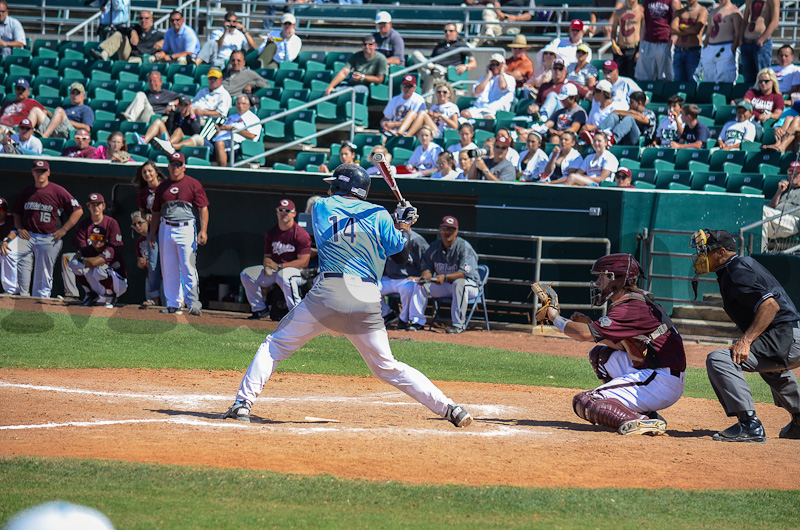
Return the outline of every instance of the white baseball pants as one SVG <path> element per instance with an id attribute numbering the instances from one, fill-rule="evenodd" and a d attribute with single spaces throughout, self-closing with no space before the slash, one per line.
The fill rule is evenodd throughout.
<path id="1" fill-rule="evenodd" d="M 17 237 L 8 243 L 9 251 L 7 255 L 0 255 L 0 279 L 3 289 L 6 294 L 19 294 L 18 273 L 18 262 L 20 257 L 19 248 L 19 242 L 20 238 Z"/>
<path id="2" fill-rule="evenodd" d="M 381 298 L 381 313 L 383 317 L 387 315 L 392 311 L 383 297 L 393 294 L 398 294 L 400 298 L 401 312 L 399 316 L 400 320 L 407 323 L 408 322 L 412 296 L 416 282 L 408 278 L 398 279 L 392 279 L 385 275 L 381 280 L 381 286 L 380 290 Z"/>
<path id="3" fill-rule="evenodd" d="M 416 323 L 424 326 L 426 322 L 425 310 L 427 305 L 428 297 L 438 298 L 451 297 L 451 319 L 454 327 L 465 328 L 469 299 L 478 296 L 478 288 L 473 281 L 464 278 L 460 278 L 453 282 L 446 282 L 442 284 L 432 283 L 416 284 L 412 296 L 409 316 L 411 323 Z"/>
<path id="4" fill-rule="evenodd" d="M 640 413 L 662 410 L 674 404 L 683 395 L 685 379 L 685 371 L 678 377 L 673 376 L 667 368 L 655 369 L 656 375 L 649 383 L 643 384 L 653 374 L 654 370 L 649 368 L 641 369 L 635 369 L 626 351 L 614 351 L 604 366 L 608 373 L 613 379 L 597 388 L 596 392 L 600 394 L 605 398 L 615 398 L 633 410 Z"/>
<path id="5" fill-rule="evenodd" d="M 701 64 L 703 72 L 703 82 L 726 82 L 735 83 L 738 76 L 738 57 L 739 53 L 738 48 L 735 54 L 731 51 L 731 43 L 724 43 L 720 44 L 710 44 L 702 49 L 701 56 Z"/>
<path id="6" fill-rule="evenodd" d="M 18 236 L 15 241 L 19 240 L 18 270 L 19 294 L 27 296 L 31 295 L 40 298 L 50 298 L 52 288 L 54 266 L 63 245 L 63 240 L 55 241 L 51 234 L 44 234 L 30 233 L 30 239 L 26 240 Z M 31 286 L 31 276 L 33 272 L 33 281 Z"/>
<path id="7" fill-rule="evenodd" d="M 120 296 L 127 291 L 127 280 L 119 275 L 117 271 L 106 265 L 94 268 L 90 268 L 74 259 L 69 262 L 69 267 L 75 276 L 83 276 L 87 281 L 92 291 L 100 296 Z M 101 282 L 110 278 L 112 281 L 112 292 L 108 293 L 108 288 L 104 286 Z"/>
<path id="8" fill-rule="evenodd" d="M 300 288 L 305 282 L 300 269 L 291 267 L 282 269 L 269 275 L 265 274 L 263 266 L 252 266 L 241 271 L 240 279 L 252 312 L 257 312 L 266 309 L 266 304 L 263 293 L 261 288 L 270 287 L 277 282 L 283 293 L 289 310 L 293 309 L 301 301 Z"/>
<path id="9" fill-rule="evenodd" d="M 197 235 L 194 221 L 189 221 L 181 226 L 170 226 L 163 219 L 159 228 L 159 247 L 163 284 L 167 307 L 180 308 L 183 301 L 187 307 L 201 309 L 202 305 L 199 300 L 199 281 L 196 267 Z"/>

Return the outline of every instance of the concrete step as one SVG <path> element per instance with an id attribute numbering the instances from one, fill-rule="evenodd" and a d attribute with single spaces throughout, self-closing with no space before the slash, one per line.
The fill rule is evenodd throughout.
<path id="1" fill-rule="evenodd" d="M 721 304 L 722 302 L 722 298 L 720 294 L 716 293 L 709 293 L 707 294 L 703 294 L 703 301 L 708 302 L 716 302 Z"/>
<path id="2" fill-rule="evenodd" d="M 730 322 L 729 318 L 722 307 L 695 306 L 689 305 L 677 305 L 673 307 L 672 319 L 689 319 L 710 321 L 717 322 Z"/>
<path id="3" fill-rule="evenodd" d="M 673 323 L 682 335 L 690 336 L 722 337 L 734 340 L 741 337 L 741 333 L 733 322 L 724 322 L 710 321 L 699 319 L 688 319 L 680 318 L 678 319 L 673 319 Z"/>

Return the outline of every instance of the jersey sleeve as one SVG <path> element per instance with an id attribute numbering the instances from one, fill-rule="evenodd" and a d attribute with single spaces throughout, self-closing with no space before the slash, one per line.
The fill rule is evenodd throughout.
<path id="1" fill-rule="evenodd" d="M 402 250 L 406 242 L 405 237 L 402 232 L 396 229 L 388 211 L 383 209 L 377 213 L 378 231 L 380 235 L 381 243 L 386 252 L 386 255 L 392 255 L 396 254 Z"/>
<path id="2" fill-rule="evenodd" d="M 110 218 L 109 217 L 110 221 L 108 225 L 108 229 L 107 238 L 109 246 L 123 246 L 123 237 L 118 223 L 114 218 Z"/>
<path id="3" fill-rule="evenodd" d="M 193 183 L 194 189 L 194 203 L 198 208 L 207 207 L 210 203 L 208 199 L 205 191 L 203 187 L 196 179 Z"/>
<path id="4" fill-rule="evenodd" d="M 628 339 L 637 335 L 650 333 L 661 324 L 652 316 L 652 312 L 647 303 L 633 300 L 623 303 L 610 309 L 607 315 L 588 324 L 596 342 L 607 340 L 617 343 L 624 339 Z"/>
<path id="5" fill-rule="evenodd" d="M 476 280 L 478 276 L 477 272 L 478 266 L 478 260 L 477 255 L 471 245 L 463 245 L 462 253 L 459 257 L 458 268 L 459 266 L 459 271 L 463 272 L 468 278 Z"/>

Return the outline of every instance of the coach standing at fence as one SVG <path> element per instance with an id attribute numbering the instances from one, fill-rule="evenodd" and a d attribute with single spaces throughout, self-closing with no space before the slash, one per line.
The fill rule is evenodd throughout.
<path id="1" fill-rule="evenodd" d="M 736 254 L 736 242 L 727 231 L 704 229 L 693 234 L 691 245 L 698 250 L 693 259 L 696 274 L 716 273 L 725 312 L 744 334 L 741 339 L 730 347 L 716 350 L 708 355 L 706 363 L 709 379 L 727 415 L 739 417 L 738 423 L 712 436 L 715 441 L 766 443 L 766 436 L 762 425 L 755 414 L 755 406 L 750 388 L 743 375 L 743 371 L 758 372 L 771 388 L 775 405 L 787 410 L 793 418 L 780 432 L 780 438 L 800 439 L 800 387 L 792 370 L 800 365 L 800 315 L 780 283 L 760 264 L 750 257 L 741 257 Z"/>
<path id="2" fill-rule="evenodd" d="M 179 152 L 170 154 L 168 163 L 170 178 L 160 184 L 156 190 L 152 212 L 151 230 L 149 240 L 150 247 L 154 249 L 157 236 L 159 249 L 166 306 L 162 313 L 181 314 L 182 301 L 189 309 L 189 314 L 199 316 L 202 306 L 199 300 L 199 281 L 196 266 L 197 244 L 204 245 L 207 241 L 207 229 L 209 217 L 208 208 L 209 202 L 204 189 L 200 182 L 185 174 L 185 156 Z M 199 231 L 197 228 L 194 207 L 198 209 Z"/>

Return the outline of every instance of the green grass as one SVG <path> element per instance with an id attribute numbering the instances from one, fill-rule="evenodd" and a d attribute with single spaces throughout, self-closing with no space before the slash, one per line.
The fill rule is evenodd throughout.
<path id="1" fill-rule="evenodd" d="M 342 479 L 326 475 L 306 476 L 259 471 L 170 466 L 109 461 L 65 459 L 13 458 L 0 460 L 0 525 L 20 509 L 48 500 L 59 499 L 94 507 L 108 515 L 117 529 L 186 528 L 196 529 L 259 528 L 478 528 L 611 528 L 615 529 L 670 528 L 796 528 L 800 492 L 768 490 L 748 491 L 711 490 L 699 491 L 623 489 L 529 488 L 499 486 L 411 485 L 394 482 L 374 482 Z"/>
<path id="2" fill-rule="evenodd" d="M 245 370 L 265 335 L 265 330 L 245 327 L 214 326 L 67 314 L 0 310 L 0 327 L 3 331 L 3 347 L 0 353 L 0 368 L 139 368 L 162 369 Z M 391 342 L 394 355 L 436 380 L 485 382 L 588 389 L 598 386 L 598 382 L 586 359 L 517 352 L 506 350 L 409 340 Z M 279 367 L 281 372 L 369 376 L 369 371 L 354 347 L 346 339 L 322 335 L 310 342 L 289 359 L 282 362 Z M 689 368 L 685 396 L 716 399 L 704 369 Z M 758 402 L 771 402 L 771 392 L 757 374 L 746 374 Z M 590 345 L 576 343 L 575 347 L 589 351 Z"/>

